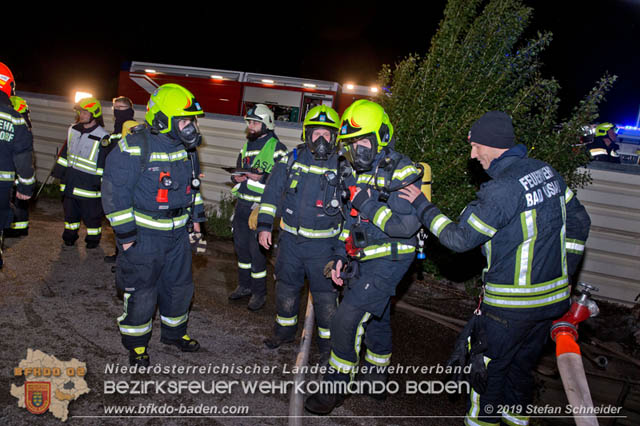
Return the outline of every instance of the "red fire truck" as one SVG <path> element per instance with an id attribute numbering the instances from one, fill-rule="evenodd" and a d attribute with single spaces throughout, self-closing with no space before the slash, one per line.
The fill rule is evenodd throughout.
<path id="1" fill-rule="evenodd" d="M 151 93 L 159 86 L 166 83 L 177 83 L 187 88 L 194 94 L 205 111 L 212 113 L 243 116 L 247 110 L 257 103 L 266 104 L 272 109 L 277 120 L 292 122 L 301 122 L 309 109 L 322 104 L 333 107 L 341 114 L 353 101 L 364 98 L 373 99 L 379 94 L 379 88 L 349 84 L 341 85 L 335 82 L 235 71 L 169 65 L 141 62 L 132 62 L 130 66 L 120 72 L 118 94 L 129 97 L 136 104 L 146 104 Z"/>

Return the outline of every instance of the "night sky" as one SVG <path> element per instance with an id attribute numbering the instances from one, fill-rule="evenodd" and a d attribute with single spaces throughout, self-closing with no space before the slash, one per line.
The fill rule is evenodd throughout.
<path id="1" fill-rule="evenodd" d="M 446 0 L 432 0 L 421 5 L 426 11 L 416 10 L 416 3 L 386 2 L 386 8 L 375 9 L 370 6 L 330 6 L 329 2 L 295 3 L 299 6 L 288 6 L 283 2 L 264 2 L 260 8 L 248 3 L 235 10 L 198 1 L 199 8 L 188 4 L 150 3 L 144 9 L 101 2 L 96 10 L 93 6 L 71 10 L 39 10 L 38 15 L 48 16 L 46 21 L 35 21 L 24 7 L 11 13 L 16 18 L 2 24 L 3 42 L 0 60 L 12 68 L 19 90 L 70 96 L 77 89 L 89 90 L 102 100 L 117 96 L 117 78 L 122 62 L 140 61 L 281 75 L 343 82 L 352 81 L 364 85 L 373 84 L 381 65 L 394 63 L 412 52 L 425 53 L 442 15 Z M 601 107 L 601 120 L 635 125 L 640 105 L 640 56 L 637 52 L 640 39 L 640 0 L 575 1 L 571 0 L 538 1 L 526 0 L 535 9 L 534 20 L 528 31 L 548 30 L 554 33 L 554 40 L 543 56 L 545 77 L 557 77 L 562 87 L 562 113 L 566 115 L 606 71 L 618 75 L 619 79 Z M 14 37 L 12 42 L 6 41 L 9 34 Z"/>

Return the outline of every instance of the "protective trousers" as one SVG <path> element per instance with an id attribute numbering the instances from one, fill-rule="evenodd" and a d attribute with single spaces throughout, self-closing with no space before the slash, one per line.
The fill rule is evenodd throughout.
<path id="1" fill-rule="evenodd" d="M 240 287 L 250 289 L 252 293 L 257 296 L 262 296 L 266 294 L 266 278 L 267 274 L 266 265 L 266 256 L 264 251 L 259 245 L 257 238 L 257 232 L 250 229 L 248 225 L 248 220 L 252 210 L 253 203 L 238 199 L 232 224 L 234 245 L 238 260 L 238 284 Z"/>
<path id="2" fill-rule="evenodd" d="M 390 363 L 392 351 L 392 334 L 390 320 L 390 299 L 395 293 L 396 287 L 412 263 L 413 259 L 393 261 L 382 258 L 359 263 L 359 276 L 350 279 L 346 285 L 345 293 L 331 324 L 331 351 L 330 364 L 337 372 L 325 375 L 325 380 L 336 381 L 334 380 L 347 381 L 353 379 L 359 363 L 363 341 L 367 349 L 364 356 L 366 367 L 376 367 L 375 370 L 385 376 L 387 367 Z"/>
<path id="3" fill-rule="evenodd" d="M 8 227 L 15 230 L 24 230 L 28 229 L 29 219 L 29 204 L 27 200 L 21 200 L 16 197 L 16 190 L 14 186 L 11 205 L 12 203 L 13 218 L 11 223 Z"/>
<path id="4" fill-rule="evenodd" d="M 276 303 L 277 315 L 274 329 L 275 335 L 286 340 L 291 340 L 296 336 L 300 301 L 300 295 L 306 276 L 309 282 L 309 288 L 312 294 L 318 337 L 318 349 L 321 354 L 328 354 L 330 350 L 330 329 L 331 321 L 337 309 L 337 303 L 338 293 L 331 280 L 324 277 L 324 268 L 331 258 L 334 251 L 334 241 L 326 239 L 309 239 L 296 236 L 288 232 L 282 231 L 279 243 L 279 251 L 275 269 L 276 279 Z"/>
<path id="5" fill-rule="evenodd" d="M 87 235 L 84 242 L 88 243 L 92 242 L 97 243 L 101 240 L 103 210 L 100 198 L 76 198 L 65 196 L 63 202 L 65 217 L 65 229 L 62 236 L 64 241 L 73 244 L 78 238 L 78 231 L 80 227 L 80 220 L 84 222 L 87 229 Z"/>
<path id="6" fill-rule="evenodd" d="M 529 425 L 529 418 L 526 414 L 526 406 L 532 403 L 532 394 L 534 385 L 532 372 L 538 361 L 549 335 L 552 320 L 535 321 L 506 319 L 500 316 L 499 310 L 485 310 L 482 316 L 486 332 L 488 347 L 485 357 L 488 373 L 487 390 L 482 394 L 478 394 L 472 387 L 465 420 L 466 425 L 499 425 L 501 421 L 508 425 Z M 500 406 L 512 408 L 523 407 L 518 411 L 498 413 L 496 408 Z"/>
<path id="7" fill-rule="evenodd" d="M 2 230 L 10 225 L 12 216 L 12 211 L 10 205 L 10 200 L 13 183 L 11 182 L 0 182 L 0 230 Z"/>
<path id="8" fill-rule="evenodd" d="M 118 318 L 118 322 L 124 347 L 130 350 L 142 346 L 147 346 L 151 336 L 153 315 L 157 304 L 161 319 L 161 338 L 171 340 L 179 339 L 186 334 L 189 308 L 194 290 L 192 275 L 192 256 L 186 228 L 184 227 L 171 231 L 155 231 L 138 228 L 136 244 L 125 251 L 120 247 L 116 262 L 116 282 L 120 289 L 124 291 L 124 314 Z"/>

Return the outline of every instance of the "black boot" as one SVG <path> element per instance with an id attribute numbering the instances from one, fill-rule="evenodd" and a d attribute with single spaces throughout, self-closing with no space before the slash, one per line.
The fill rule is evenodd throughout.
<path id="1" fill-rule="evenodd" d="M 129 357 L 130 365 L 132 366 L 136 365 L 140 366 L 145 367 L 149 366 L 150 364 L 149 356 L 147 352 L 146 347 L 138 347 L 130 351 Z"/>
<path id="2" fill-rule="evenodd" d="M 173 340 L 167 339 L 161 337 L 160 341 L 164 344 L 177 346 L 183 352 L 195 352 L 199 350 L 200 346 L 198 341 L 189 337 L 186 333 L 182 338 Z"/>
<path id="3" fill-rule="evenodd" d="M 241 299 L 245 297 L 251 296 L 251 289 L 243 287 L 238 286 L 228 297 L 229 300 L 237 300 Z"/>
<path id="4" fill-rule="evenodd" d="M 292 343 L 295 339 L 294 337 L 289 338 L 285 338 L 275 335 L 272 336 L 263 340 L 263 342 L 268 349 L 275 349 L 284 344 L 288 343 Z"/>
<path id="5" fill-rule="evenodd" d="M 328 415 L 336 408 L 341 406 L 346 398 L 345 395 L 337 393 L 328 393 L 318 392 L 318 393 L 311 395 L 305 402 L 304 406 L 306 410 L 314 414 L 321 415 Z"/>
<path id="6" fill-rule="evenodd" d="M 386 386 L 389 377 L 386 366 L 377 366 L 365 361 L 364 367 L 365 365 L 367 373 L 358 375 L 356 379 L 361 383 L 361 394 L 368 396 L 378 401 L 384 401 L 387 397 Z"/>
<path id="7" fill-rule="evenodd" d="M 367 374 L 362 376 L 357 380 L 361 382 L 361 394 L 372 398 L 378 401 L 385 401 L 388 396 L 386 390 L 386 385 L 388 378 L 386 375 L 374 374 Z"/>
<path id="8" fill-rule="evenodd" d="M 28 236 L 28 228 L 23 229 L 19 229 L 9 228 L 5 230 L 5 238 L 19 238 L 24 236 Z"/>
<path id="9" fill-rule="evenodd" d="M 266 301 L 266 295 L 259 296 L 254 294 L 252 294 L 249 302 L 247 307 L 250 311 L 254 311 L 254 312 L 259 310 L 265 305 Z"/>

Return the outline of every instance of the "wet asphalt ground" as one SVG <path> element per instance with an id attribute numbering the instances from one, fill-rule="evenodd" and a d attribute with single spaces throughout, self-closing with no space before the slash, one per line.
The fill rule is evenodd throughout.
<path id="1" fill-rule="evenodd" d="M 32 209 L 29 236 L 5 241 L 5 268 L 0 271 L 0 361 L 4 367 L 0 379 L 0 425 L 45 425 L 61 423 L 49 413 L 37 416 L 17 406 L 17 400 L 9 392 L 11 385 L 22 386 L 24 377 L 14 377 L 13 370 L 26 355 L 28 349 L 38 349 L 64 362 L 74 358 L 86 363 L 88 372 L 85 378 L 91 391 L 70 403 L 68 424 L 134 425 L 273 425 L 288 424 L 290 386 L 292 382 L 298 344 L 290 344 L 275 350 L 268 350 L 261 341 L 271 332 L 275 315 L 273 271 L 269 265 L 268 298 L 266 306 L 256 314 L 246 309 L 247 300 L 229 303 L 226 296 L 236 287 L 236 259 L 231 241 L 210 241 L 208 254 L 194 257 L 194 280 L 196 289 L 189 320 L 189 334 L 202 344 L 200 352 L 188 354 L 159 342 L 159 317 L 154 322 L 155 330 L 149 348 L 152 365 L 165 370 L 142 375 L 116 369 L 128 366 L 128 354 L 121 345 L 116 319 L 123 311 L 122 301 L 117 298 L 111 266 L 103 261 L 104 256 L 113 252 L 113 233 L 105 221 L 100 248 L 87 250 L 83 242 L 85 231 L 81 226 L 80 238 L 74 247 L 63 247 L 61 236 L 63 229 L 63 211 L 60 201 L 41 199 Z M 390 377 L 397 385 L 397 392 L 380 401 L 361 395 L 352 396 L 329 417 L 318 417 L 306 413 L 300 424 L 319 425 L 461 425 L 464 412 L 466 396 L 452 398 L 445 394 L 430 394 L 426 384 L 417 393 L 407 393 L 407 382 L 446 381 L 445 375 L 434 372 L 425 374 L 405 371 Z M 392 364 L 405 368 L 444 365 L 456 335 L 453 331 L 412 314 L 398 310 L 393 313 L 394 349 Z M 204 387 L 199 391 L 169 391 L 167 382 L 195 382 Z M 472 302 L 452 306 L 451 315 L 462 317 L 473 310 Z M 135 407 L 135 414 L 106 412 L 114 407 Z M 144 393 L 131 388 L 139 381 L 151 382 Z M 203 412 L 211 409 L 235 411 L 235 415 Z M 130 389 L 114 391 L 115 383 L 126 383 Z M 199 371 L 182 373 L 178 369 L 196 366 Z M 243 384 L 265 386 L 254 390 L 242 388 Z M 306 374 L 306 381 L 317 380 L 317 374 Z M 317 357 L 312 352 L 310 365 L 317 365 Z M 221 387 L 212 394 L 212 381 Z M 302 322 L 306 303 L 302 303 L 300 317 Z"/>

